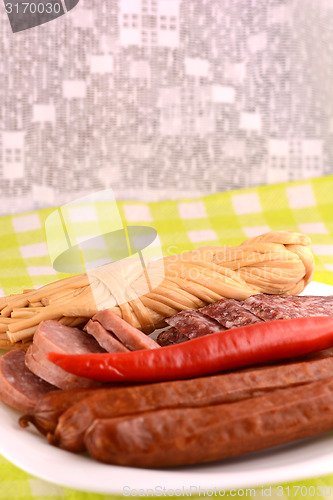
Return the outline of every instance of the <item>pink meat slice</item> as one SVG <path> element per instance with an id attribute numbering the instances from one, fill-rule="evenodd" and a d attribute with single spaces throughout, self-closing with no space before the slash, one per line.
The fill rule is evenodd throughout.
<path id="1" fill-rule="evenodd" d="M 47 359 L 45 353 L 38 349 L 38 347 L 34 347 L 34 349 L 32 344 L 27 351 L 25 359 L 26 366 L 36 375 L 60 389 L 65 389 L 90 388 L 99 387 L 101 384 L 89 379 L 70 374 L 54 364 Z"/>
<path id="2" fill-rule="evenodd" d="M 47 353 L 52 350 L 56 352 L 74 354 L 97 353 L 103 353 L 105 351 L 94 338 L 81 330 L 77 328 L 66 326 L 55 320 L 48 320 L 40 323 L 34 335 L 33 344 L 31 345 L 36 345 L 41 351 Z"/>
<path id="3" fill-rule="evenodd" d="M 25 351 L 22 349 L 15 349 L 3 355 L 0 359 L 0 399 L 10 406 L 24 412 L 30 412 L 34 407 L 38 399 L 51 390 L 56 390 L 56 387 L 48 383 L 37 376 L 28 369 L 25 364 Z"/>
<path id="4" fill-rule="evenodd" d="M 259 294 L 261 295 L 255 295 L 248 298 L 241 303 L 243 307 L 264 321 L 270 321 L 284 319 L 291 319 L 299 317 L 308 316 L 305 310 L 303 312 L 300 306 L 298 308 L 296 304 L 287 297 Z"/>
<path id="5" fill-rule="evenodd" d="M 333 296 L 283 296 L 263 294 L 259 294 L 250 297 L 243 301 L 239 301 L 232 299 L 224 299 L 194 311 L 183 311 L 165 320 L 172 327 L 160 333 L 157 338 L 158 343 L 162 346 L 176 344 L 202 335 L 206 335 L 215 332 L 214 326 L 217 322 L 227 329 L 230 329 L 264 321 L 270 321 L 282 319 L 290 319 L 299 317 L 318 316 L 333 316 Z M 214 325 L 206 322 L 201 318 L 206 315 L 214 321 Z"/>
<path id="6" fill-rule="evenodd" d="M 97 321 L 89 320 L 87 324 L 85 325 L 84 330 L 89 334 L 93 336 L 99 344 L 102 347 L 108 352 L 127 352 L 129 351 L 112 333 L 108 331 Z"/>
<path id="7" fill-rule="evenodd" d="M 129 324 L 111 311 L 107 309 L 98 312 L 92 319 L 99 322 L 107 330 L 111 331 L 119 340 L 124 346 L 130 350 L 153 349 L 161 347 L 154 340 Z"/>
<path id="8" fill-rule="evenodd" d="M 209 316 L 228 329 L 249 325 L 250 324 L 262 322 L 263 321 L 251 312 L 245 309 L 242 302 L 237 301 L 233 299 L 223 299 L 215 303 L 211 304 L 200 309 L 203 314 Z"/>
<path id="9" fill-rule="evenodd" d="M 304 316 L 329 316 L 333 315 L 333 296 L 289 296 L 285 298 L 295 305 L 298 311 Z"/>
<path id="10" fill-rule="evenodd" d="M 157 337 L 157 341 L 159 345 L 164 347 L 164 346 L 177 344 L 180 343 L 190 340 L 188 337 L 180 333 L 179 332 L 176 328 L 172 327 L 169 328 L 159 333 Z"/>
<path id="11" fill-rule="evenodd" d="M 61 353 L 70 354 L 104 353 L 106 352 L 96 341 L 92 336 L 76 328 L 69 327 L 53 320 L 49 320 L 40 323 L 35 333 L 33 343 L 29 348 L 26 354 L 25 361 L 28 368 L 36 375 L 59 388 L 64 389 L 95 387 L 100 384 L 88 379 L 70 374 L 55 365 L 45 357 L 50 351 Z"/>
<path id="12" fill-rule="evenodd" d="M 189 339 L 196 338 L 201 336 L 218 332 L 225 330 L 224 326 L 223 326 L 213 319 L 210 318 L 203 314 L 202 314 L 201 310 L 185 310 L 165 320 L 169 325 L 177 329 L 180 334 L 185 336 Z"/>

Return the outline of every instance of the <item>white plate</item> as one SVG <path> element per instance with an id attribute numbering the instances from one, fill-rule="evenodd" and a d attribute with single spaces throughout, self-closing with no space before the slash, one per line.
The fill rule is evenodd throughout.
<path id="1" fill-rule="evenodd" d="M 286 482 L 299 479 L 333 473 L 333 432 L 314 438 L 300 441 L 265 451 L 246 455 L 242 457 L 198 466 L 154 470 L 122 467 L 100 464 L 86 456 L 72 454 L 48 445 L 45 439 L 32 428 L 25 430 L 18 426 L 19 413 L 0 403 L 0 414 L 1 428 L 0 451 L 8 460 L 27 472 L 51 482 L 81 490 L 102 493 L 122 493 L 140 489 L 164 496 L 162 492 L 172 495 L 178 489 L 191 490 L 192 494 L 215 488 L 219 490 Z M 313 282 L 306 288 L 306 294 L 315 295 L 333 295 L 333 286 Z"/>

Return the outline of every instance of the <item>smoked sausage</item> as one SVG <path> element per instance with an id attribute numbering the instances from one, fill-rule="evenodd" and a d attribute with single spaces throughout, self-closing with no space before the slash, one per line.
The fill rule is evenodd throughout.
<path id="1" fill-rule="evenodd" d="M 43 434 L 45 435 L 50 432 L 54 432 L 61 414 L 78 401 L 87 397 L 93 393 L 104 389 L 91 389 L 86 389 L 56 390 L 50 392 L 44 396 L 40 397 L 29 413 L 24 415 L 19 420 L 20 427 L 27 427 L 31 423 Z"/>
<path id="2" fill-rule="evenodd" d="M 331 377 L 333 377 L 333 361 L 332 350 L 326 350 L 303 359 L 289 363 L 254 368 L 240 371 L 193 379 L 119 388 L 103 389 L 93 393 L 87 398 L 81 398 L 77 403 L 72 405 L 60 415 L 55 432 L 49 431 L 48 436 L 49 442 L 67 450 L 77 452 L 84 450 L 84 433 L 96 418 L 111 418 L 164 408 L 200 407 L 232 402 L 261 395 L 281 389 Z"/>
<path id="3" fill-rule="evenodd" d="M 208 462 L 236 456 L 320 434 L 333 429 L 333 378 L 289 388 L 261 396 L 237 402 L 199 408 L 177 408 L 156 410 L 132 416 L 106 419 L 96 419 L 85 433 L 84 442 L 89 454 L 98 461 L 125 466 L 146 467 L 152 468 L 176 466 Z"/>

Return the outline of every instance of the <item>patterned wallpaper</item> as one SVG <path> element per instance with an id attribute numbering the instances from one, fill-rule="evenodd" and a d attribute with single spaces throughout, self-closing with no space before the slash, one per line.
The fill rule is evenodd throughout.
<path id="1" fill-rule="evenodd" d="M 14 213 L 40 207 L 57 205 L 97 190 L 112 188 L 119 198 L 153 200 L 207 194 L 236 188 L 318 176 L 332 173 L 333 147 L 333 2 L 328 0 L 155 0 L 81 0 L 70 12 L 46 24 L 16 33 L 12 32 L 3 4 L 0 8 L 0 213 Z"/>

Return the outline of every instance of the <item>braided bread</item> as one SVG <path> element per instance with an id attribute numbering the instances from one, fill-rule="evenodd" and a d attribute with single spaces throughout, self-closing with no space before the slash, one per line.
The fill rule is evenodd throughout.
<path id="1" fill-rule="evenodd" d="M 7 348 L 18 342 L 28 342 L 40 322 L 47 319 L 56 319 L 64 324 L 75 326 L 84 322 L 99 310 L 108 308 L 132 325 L 147 333 L 164 326 L 164 319 L 184 309 L 196 309 L 225 297 L 241 300 L 258 293 L 279 294 L 299 294 L 312 279 L 314 264 L 314 258 L 309 246 L 311 240 L 304 234 L 286 231 L 272 231 L 257 237 L 251 238 L 237 247 L 205 247 L 186 253 L 150 262 L 143 267 L 140 258 L 132 258 L 102 266 L 84 274 L 64 279 L 32 291 L 0 299 L 0 347 Z"/>

